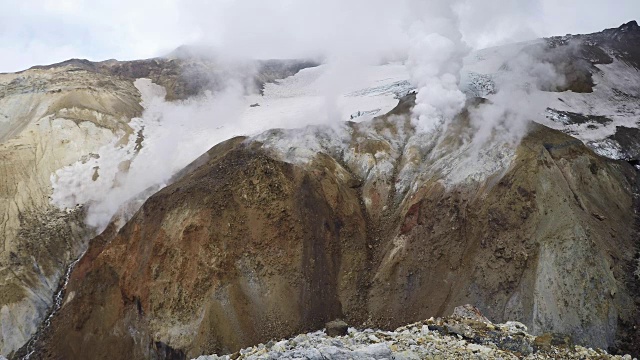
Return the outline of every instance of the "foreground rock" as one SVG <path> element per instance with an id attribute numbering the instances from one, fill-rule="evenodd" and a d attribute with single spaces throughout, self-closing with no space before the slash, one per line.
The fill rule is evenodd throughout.
<path id="1" fill-rule="evenodd" d="M 517 322 L 508 322 L 504 324 L 494 324 L 484 318 L 474 316 L 470 318 L 453 315 L 451 317 L 426 320 L 401 327 L 394 331 L 349 329 L 348 335 L 335 338 L 320 331 L 299 335 L 290 339 L 245 348 L 232 355 L 222 355 L 200 356 L 196 360 L 267 359 L 308 359 L 313 360 L 336 359 L 368 360 L 379 359 L 413 360 L 422 359 L 597 359 L 632 359 L 630 355 L 614 356 L 603 350 L 575 346 L 561 336 L 548 334 L 536 337 L 528 333 L 526 326 Z M 557 341 L 547 341 L 552 338 Z"/>
<path id="2" fill-rule="evenodd" d="M 335 321 L 328 322 L 325 327 L 325 331 L 328 336 L 343 336 L 347 334 L 348 330 L 348 326 L 344 321 L 338 320 L 333 320 Z"/>

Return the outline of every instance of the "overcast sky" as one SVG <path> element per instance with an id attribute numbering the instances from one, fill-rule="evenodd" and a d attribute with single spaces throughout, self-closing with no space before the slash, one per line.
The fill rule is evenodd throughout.
<path id="1" fill-rule="evenodd" d="M 183 44 L 201 43 L 239 55 L 265 58 L 311 56 L 318 52 L 345 52 L 356 46 L 359 50 L 401 47 L 403 26 L 410 12 L 401 5 L 414 0 L 44 0 L 0 0 L 0 72 L 18 71 L 37 64 L 48 64 L 72 58 L 85 58 L 96 61 L 114 58 L 121 60 L 147 58 L 165 54 Z M 594 32 L 640 18 L 640 0 L 480 0 L 460 0 L 456 10 L 460 19 L 460 29 L 466 42 L 476 48 L 544 36 Z M 427 3 L 439 0 L 423 0 Z"/>

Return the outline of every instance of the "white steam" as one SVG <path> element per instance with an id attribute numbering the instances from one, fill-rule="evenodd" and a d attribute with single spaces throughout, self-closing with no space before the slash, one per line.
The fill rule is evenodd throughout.
<path id="1" fill-rule="evenodd" d="M 565 76 L 557 71 L 554 65 L 541 59 L 543 49 L 536 47 L 537 51 L 521 52 L 502 66 L 503 70 L 497 73 L 493 79 L 495 83 L 496 93 L 489 96 L 490 101 L 470 109 L 471 124 L 474 130 L 473 144 L 476 150 L 486 145 L 490 141 L 515 147 L 526 134 L 532 119 L 537 118 L 546 110 L 548 101 L 545 96 L 540 96 L 540 91 L 565 85 Z"/>
<path id="2" fill-rule="evenodd" d="M 418 7 L 430 15 L 430 19 L 421 19 L 413 23 L 409 31 L 411 38 L 407 64 L 413 84 L 417 87 L 416 105 L 413 111 L 416 128 L 418 132 L 430 132 L 440 127 L 452 119 L 463 109 L 466 97 L 460 90 L 458 85 L 464 58 L 470 50 L 462 41 L 462 35 L 459 29 L 456 16 L 451 6 L 456 2 L 430 2 L 428 7 Z"/>
<path id="3" fill-rule="evenodd" d="M 153 84 L 148 80 L 136 80 L 136 85 L 141 92 L 145 109 L 142 118 L 132 120 L 130 124 L 134 131 L 121 146 L 119 138 L 104 146 L 98 151 L 99 155 L 61 169 L 52 176 L 53 191 L 52 201 L 57 207 L 70 208 L 80 204 L 87 204 L 87 224 L 100 229 L 104 228 L 121 206 L 149 188 L 158 188 L 164 186 L 174 174 L 217 143 L 235 134 L 234 127 L 239 125 L 233 121 L 245 110 L 246 102 L 242 99 L 243 89 L 238 83 L 231 83 L 218 93 L 208 94 L 202 99 L 171 103 L 164 100 L 165 90 L 161 87 Z M 138 133 L 144 137 L 138 138 Z"/>
<path id="4" fill-rule="evenodd" d="M 403 66 L 397 65 L 360 67 L 356 76 L 350 76 L 343 66 L 324 65 L 314 68 L 304 69 L 295 76 L 283 80 L 278 84 L 266 84 L 264 96 L 251 93 L 231 77 L 220 91 L 183 101 L 166 102 L 164 89 L 148 80 L 139 78 L 135 84 L 142 94 L 144 111 L 141 118 L 132 119 L 129 124 L 133 130 L 130 134 L 117 134 L 112 142 L 101 147 L 96 154 L 91 154 L 80 161 L 57 171 L 51 178 L 53 188 L 52 203 L 60 208 L 71 208 L 84 204 L 88 213 L 87 224 L 102 230 L 116 214 L 120 225 L 132 215 L 146 198 L 167 184 L 173 175 L 218 143 L 238 135 L 255 135 L 272 128 L 297 128 L 312 124 L 338 124 L 359 109 L 380 109 L 383 113 L 391 110 L 397 102 L 394 97 L 395 84 L 407 76 Z"/>
<path id="5" fill-rule="evenodd" d="M 321 73 L 304 70 L 296 78 L 315 76 L 313 91 L 296 95 L 305 101 L 293 104 L 287 99 L 277 99 L 265 105 L 259 95 L 247 96 L 247 90 L 235 78 L 239 73 L 231 77 L 221 91 L 182 102 L 166 102 L 156 86 L 141 80 L 136 83 L 143 94 L 145 110 L 142 118 L 130 121 L 134 131 L 122 145 L 119 139 L 101 148 L 99 156 L 89 156 L 84 161 L 59 170 L 52 178 L 54 190 L 53 203 L 60 207 L 71 207 L 86 203 L 88 214 L 87 223 L 101 230 L 123 205 L 150 189 L 154 190 L 166 185 L 173 175 L 214 145 L 233 136 L 250 135 L 275 127 L 293 128 L 313 124 L 335 124 L 350 118 L 344 111 L 344 94 L 361 88 L 359 84 L 368 82 L 367 68 L 391 60 L 404 60 L 409 79 L 417 90 L 412 122 L 418 135 L 442 133 L 464 108 L 466 97 L 459 87 L 463 61 L 472 48 L 466 42 L 488 44 L 518 37 L 518 31 L 505 34 L 488 33 L 493 23 L 512 24 L 506 20 L 516 11 L 507 0 L 492 0 L 490 6 L 514 9 L 511 13 L 485 14 L 480 19 L 469 15 L 483 10 L 482 4 L 468 0 L 401 0 L 393 2 L 381 0 L 354 0 L 265 1 L 259 0 L 235 1 L 217 3 L 219 17 L 207 15 L 210 2 L 190 0 L 187 16 L 193 23 L 202 23 L 201 43 L 216 54 L 231 58 L 276 58 L 322 56 L 326 61 Z M 491 97 L 491 102 L 480 106 L 470 114 L 475 135 L 471 141 L 478 149 L 490 140 L 515 145 L 525 133 L 530 111 L 538 111 L 530 100 L 527 84 L 537 86 L 540 81 L 554 82 L 558 79 L 552 67 L 524 57 L 510 65 L 515 73 L 522 72 L 523 76 L 514 82 L 513 74 L 495 80 L 498 92 Z M 369 102 L 366 110 L 390 110 L 384 105 L 377 109 L 369 106 L 372 101 L 380 101 L 383 97 L 361 96 Z M 252 113 L 249 108 L 255 101 L 262 107 Z M 381 84 L 389 85 L 389 79 L 376 79 Z M 145 139 L 135 139 L 140 130 Z M 473 33 L 473 28 L 481 29 L 480 33 Z"/>

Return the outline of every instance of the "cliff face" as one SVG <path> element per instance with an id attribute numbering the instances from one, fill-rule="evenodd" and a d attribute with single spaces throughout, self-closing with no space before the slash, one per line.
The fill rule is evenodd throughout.
<path id="1" fill-rule="evenodd" d="M 250 139 L 234 139 L 215 147 L 177 181 L 151 197 L 129 223 L 118 234 L 107 234 L 95 241 L 72 275 L 65 302 L 42 341 L 40 353 L 43 358 L 119 357 L 148 358 L 171 352 L 193 357 L 203 354 L 232 352 L 249 345 L 321 327 L 325 321 L 341 316 L 351 323 L 391 329 L 417 319 L 447 314 L 460 304 L 473 303 L 495 320 L 512 319 L 525 323 L 534 333 L 559 332 L 570 334 L 579 343 L 602 347 L 614 346 L 627 321 L 635 324 L 634 294 L 631 287 L 636 239 L 634 194 L 637 190 L 637 172 L 630 164 L 600 158 L 580 142 L 557 131 L 536 125 L 516 149 L 505 150 L 499 157 L 489 153 L 478 162 L 504 164 L 456 181 L 459 172 L 470 171 L 457 142 L 444 140 L 431 147 L 414 140 L 409 122 L 402 114 L 411 107 L 412 98 L 407 98 L 388 116 L 342 128 L 309 128 L 299 131 L 275 131 Z M 450 132 L 450 139 L 464 137 L 464 113 Z M 308 141 L 302 155 L 296 145 L 296 138 Z M 317 148 L 309 144 L 310 133 L 315 136 Z M 417 164 L 419 173 L 406 170 Z"/>
<path id="2" fill-rule="evenodd" d="M 141 113 L 140 96 L 132 82 L 112 77 L 102 76 L 69 67 L 64 67 L 53 70 L 32 70 L 18 74 L 0 74 L 0 326 L 0 354 L 7 354 L 20 348 L 33 334 L 53 301 L 52 296 L 67 265 L 81 253 L 92 233 L 85 227 L 81 208 L 61 211 L 50 204 L 52 174 L 59 168 L 91 156 L 100 146 L 129 137 L 132 131 L 127 122 Z"/>

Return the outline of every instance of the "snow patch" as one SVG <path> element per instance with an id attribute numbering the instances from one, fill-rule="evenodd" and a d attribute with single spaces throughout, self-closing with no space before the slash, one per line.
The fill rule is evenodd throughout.
<path id="1" fill-rule="evenodd" d="M 232 137 L 241 135 L 254 136 L 269 129 L 280 128 L 289 135 L 269 145 L 284 153 L 287 161 L 308 161 L 319 151 L 342 151 L 346 147 L 343 142 L 350 138 L 349 131 L 343 121 L 348 120 L 364 121 L 392 110 L 398 104 L 398 94 L 408 91 L 406 68 L 399 64 L 362 67 L 362 75 L 353 82 L 341 87 L 336 101 L 337 113 L 327 112 L 326 82 L 331 69 L 326 65 L 302 70 L 295 75 L 265 86 L 263 95 L 246 95 L 240 85 L 232 81 L 220 92 L 208 93 L 201 97 L 177 102 L 165 102 L 165 90 L 147 79 L 137 79 L 135 85 L 141 94 L 144 111 L 142 117 L 132 119 L 129 123 L 130 131 L 114 133 L 111 141 L 94 152 L 84 155 L 80 161 L 57 170 L 50 178 L 53 190 L 51 201 L 59 209 L 74 208 L 79 205 L 87 205 L 87 224 L 101 230 L 117 215 L 122 225 L 152 193 L 167 185 L 173 175 L 215 145 Z M 327 124 L 325 128 L 304 128 L 310 124 Z M 265 140 L 271 132 L 255 138 Z"/>
<path id="2" fill-rule="evenodd" d="M 622 61 L 614 59 L 613 63 L 595 65 L 600 71 L 593 73 L 593 80 L 596 85 L 592 93 L 576 93 L 571 91 L 559 92 L 532 91 L 527 97 L 527 102 L 533 104 L 544 104 L 545 111 L 529 113 L 531 120 L 569 134 L 579 139 L 599 154 L 617 160 L 620 155 L 619 147 L 607 138 L 615 133 L 618 126 L 637 128 L 640 123 L 640 71 Z M 499 75 L 505 63 L 516 56 L 524 47 L 537 44 L 540 40 L 528 42 L 481 50 L 467 57 L 463 71 L 463 88 L 468 89 L 467 93 L 480 92 L 477 87 L 482 88 L 483 82 L 479 85 L 474 83 L 480 76 L 486 79 L 492 79 Z M 565 113 L 574 113 L 590 117 L 606 117 L 612 121 L 605 123 L 595 123 L 589 122 L 575 123 Z M 493 101 L 494 95 L 488 94 L 487 98 Z"/>

